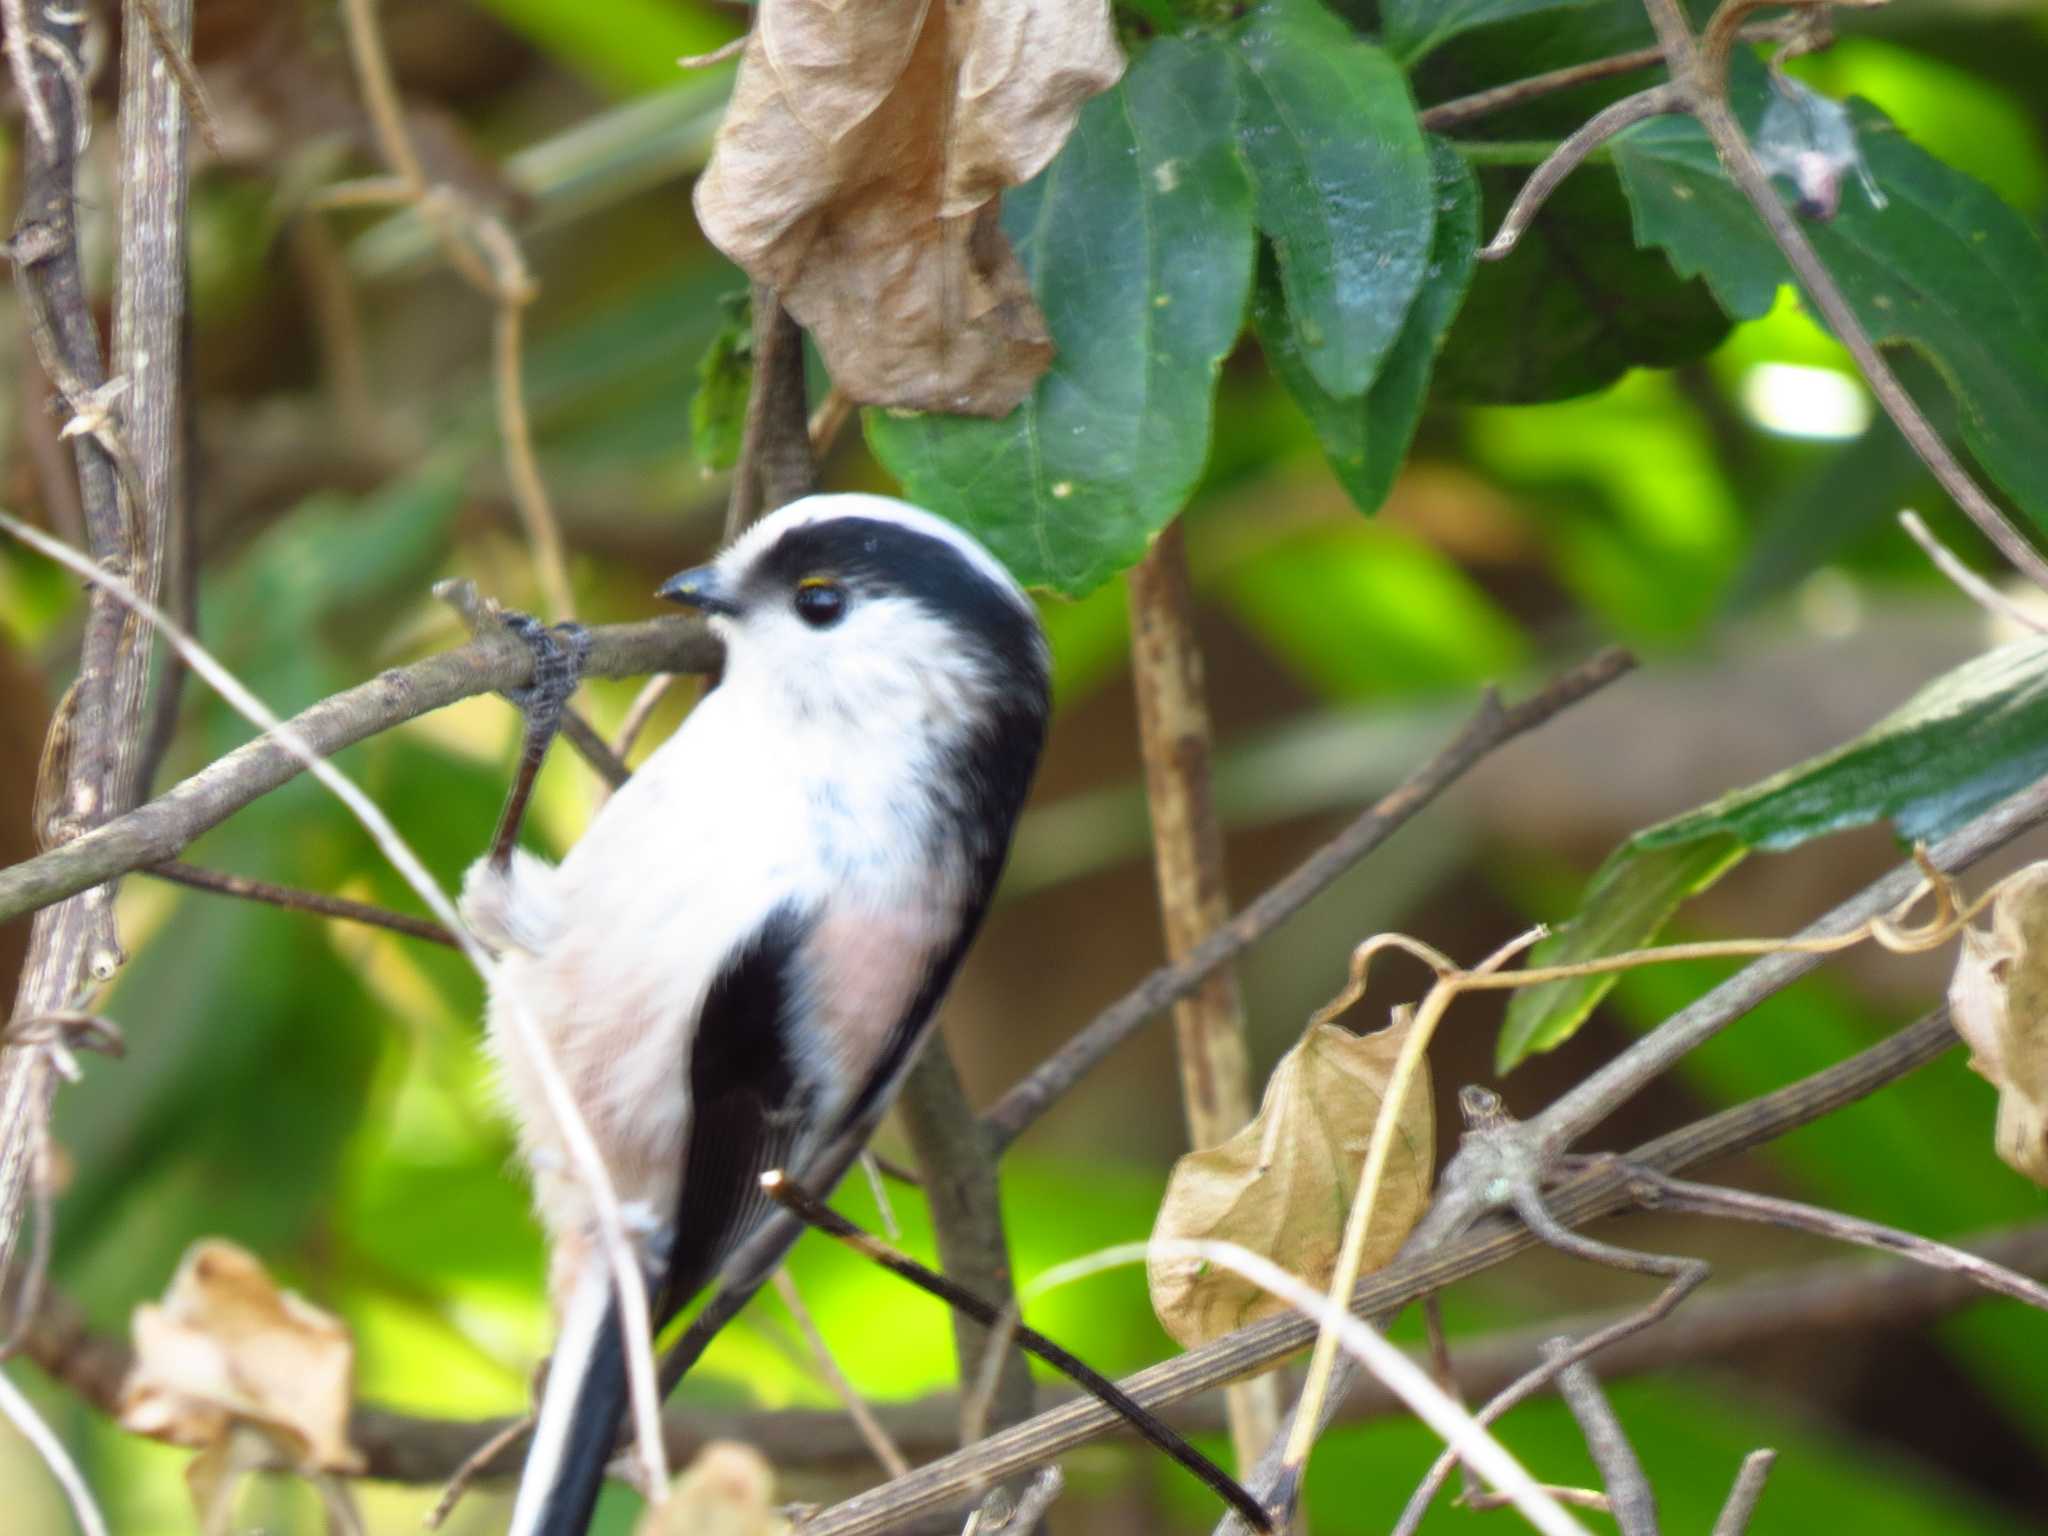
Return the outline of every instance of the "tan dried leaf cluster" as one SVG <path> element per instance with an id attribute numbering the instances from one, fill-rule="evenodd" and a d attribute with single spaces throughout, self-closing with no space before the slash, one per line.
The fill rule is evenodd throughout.
<path id="1" fill-rule="evenodd" d="M 775 1477 L 770 1463 L 754 1448 L 735 1441 L 713 1441 L 705 1445 L 690 1465 L 677 1477 L 667 1497 L 649 1507 L 636 1528 L 636 1536 L 784 1536 L 790 1525 L 775 1509 Z"/>
<path id="2" fill-rule="evenodd" d="M 2003 881 L 1993 904 L 1990 930 L 1966 929 L 1949 994 L 1952 1022 L 1972 1051 L 1971 1066 L 1999 1089 L 1994 1145 L 2001 1160 L 2038 1183 L 2048 1187 L 2048 862 L 2034 864 Z"/>
<path id="3" fill-rule="evenodd" d="M 1314 1286 L 1326 1286 L 1334 1271 L 1347 1218 L 1391 1074 L 1410 1025 L 1407 1009 L 1374 1035 L 1356 1036 L 1335 1023 L 1315 1023 L 1274 1069 L 1257 1116 L 1230 1141 L 1180 1158 L 1173 1171 L 1151 1239 L 1155 1247 L 1167 1239 L 1221 1239 L 1252 1249 Z M 1288 1305 L 1221 1267 L 1156 1252 L 1147 1262 L 1151 1301 L 1163 1326 L 1183 1347 L 1197 1347 Z M 1433 1108 L 1427 1069 L 1417 1072 L 1398 1111 L 1397 1134 L 1367 1232 L 1363 1271 L 1374 1270 L 1390 1260 L 1429 1202 L 1434 1156 Z"/>
<path id="4" fill-rule="evenodd" d="M 837 386 L 857 402 L 999 416 L 1021 402 L 1050 361 L 1052 348 L 1027 280 L 998 226 L 1000 193 L 1035 176 L 1059 152 L 1085 100 L 1115 84 L 1123 67 L 1106 0 L 760 0 L 733 96 L 694 198 L 700 222 L 710 240 L 755 278 L 769 284 L 817 341 Z"/>
<path id="5" fill-rule="evenodd" d="M 255 1256 L 227 1241 L 208 1238 L 189 1248 L 161 1304 L 142 1304 L 131 1318 L 135 1361 L 122 1391 L 120 1421 L 127 1430 L 179 1444 L 207 1448 L 223 1444 L 237 1425 L 257 1426 L 283 1445 L 304 1470 L 358 1471 L 364 1463 L 346 1436 L 353 1385 L 353 1340 L 340 1320 L 276 1285 Z"/>

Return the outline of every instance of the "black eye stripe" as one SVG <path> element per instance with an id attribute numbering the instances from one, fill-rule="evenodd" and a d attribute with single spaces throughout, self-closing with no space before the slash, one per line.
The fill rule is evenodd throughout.
<path id="1" fill-rule="evenodd" d="M 847 603 L 845 590 L 836 583 L 822 580 L 810 580 L 799 585 L 793 597 L 794 610 L 804 622 L 814 628 L 829 628 L 843 618 Z"/>

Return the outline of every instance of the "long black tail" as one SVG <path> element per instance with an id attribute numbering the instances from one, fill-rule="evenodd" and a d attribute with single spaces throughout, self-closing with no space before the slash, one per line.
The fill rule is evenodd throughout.
<path id="1" fill-rule="evenodd" d="M 558 1339 L 532 1442 L 520 1482 L 508 1536 L 584 1536 L 620 1433 L 628 1392 L 620 1311 L 608 1276 L 601 1265 L 579 1285 Z"/>

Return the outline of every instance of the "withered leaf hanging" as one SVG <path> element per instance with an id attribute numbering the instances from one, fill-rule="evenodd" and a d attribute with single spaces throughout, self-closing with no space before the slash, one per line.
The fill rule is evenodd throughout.
<path id="1" fill-rule="evenodd" d="M 706 236 L 753 277 L 769 284 L 815 339 L 838 387 L 859 403 L 1003 416 L 1025 397 L 1051 360 L 1051 345 L 1029 283 L 998 225 L 1001 192 L 1038 174 L 1059 152 L 1084 101 L 1114 84 L 1124 65 L 1102 0 L 761 0 L 728 110 L 694 198 Z"/>

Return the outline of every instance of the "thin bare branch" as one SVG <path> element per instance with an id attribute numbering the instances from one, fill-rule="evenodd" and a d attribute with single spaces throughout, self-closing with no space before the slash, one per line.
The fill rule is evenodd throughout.
<path id="1" fill-rule="evenodd" d="M 627 1342 L 629 1400 L 647 1485 L 656 1488 L 667 1486 L 667 1465 L 659 1425 L 659 1403 L 646 1284 L 607 1168 L 568 1085 L 554 1061 L 547 1040 L 516 993 L 500 993 L 511 1001 L 508 1015 L 517 1043 L 536 1079 L 568 1153 L 570 1166 L 592 1204 L 599 1245 L 607 1260 Z M 465 957 L 487 983 L 494 979 L 494 961 L 464 928 L 452 904 L 378 806 L 160 610 L 120 578 L 79 553 L 1 512 L 0 529 L 114 596 L 142 620 L 154 625 L 197 675 L 246 718 L 270 734 L 343 803 L 406 882 L 457 939 Z"/>
<path id="2" fill-rule="evenodd" d="M 1655 1497 L 1640 1461 L 1595 1376 L 1582 1359 L 1563 1364 L 1571 1341 L 1557 1338 L 1546 1350 L 1546 1357 L 1559 1366 L 1558 1387 L 1581 1430 L 1594 1461 L 1605 1482 L 1609 1507 L 1623 1536 L 1658 1536 L 1659 1530 Z"/>
<path id="3" fill-rule="evenodd" d="M 1602 1374 L 1612 1381 L 1788 1341 L 1914 1326 L 1980 1300 L 1982 1289 L 1952 1273 L 1900 1261 L 1856 1259 L 1813 1263 L 1704 1290 L 1661 1326 L 1617 1340 L 1600 1353 Z M 683 1466 L 711 1439 L 737 1439 L 756 1446 L 779 1467 L 861 1472 L 871 1463 L 869 1448 L 841 1411 L 820 1409 L 708 1412 L 675 1406 L 664 1417 L 671 1462 Z M 442 1482 L 495 1438 L 509 1435 L 508 1450 L 528 1421 L 429 1420 L 364 1405 L 352 1417 L 349 1440 L 365 1453 L 370 1478 L 407 1483 Z M 23 1352 L 47 1375 L 101 1413 L 113 1415 L 130 1357 L 125 1339 L 89 1332 L 74 1302 L 51 1293 L 36 1313 Z M 1540 1347 L 1557 1333 L 1586 1338 L 1634 1314 L 1632 1309 L 1559 1319 L 1458 1342 L 1455 1381 L 1464 1396 L 1483 1400 L 1542 1364 Z M 924 1461 L 957 1448 L 961 1406 L 956 1396 L 937 1396 L 910 1403 L 877 1405 L 877 1417 L 908 1457 Z M 1974 1235 L 1965 1244 L 1980 1256 L 2023 1271 L 2048 1274 L 2048 1222 Z M 1345 1423 L 1407 1414 L 1400 1400 L 1370 1376 L 1361 1378 L 1337 1411 Z M 1189 1398 L 1160 1415 L 1182 1434 L 1219 1433 L 1225 1425 L 1214 1395 Z M 517 1463 L 505 1462 L 478 1471 L 487 1478 Z"/>
<path id="4" fill-rule="evenodd" d="M 0 1372 L 0 1413 L 33 1447 L 62 1489 L 84 1536 L 108 1536 L 108 1527 L 79 1468 L 62 1443 L 4 1372 Z"/>
<path id="5" fill-rule="evenodd" d="M 1944 1009 L 1835 1067 L 1645 1144 L 1629 1155 L 1630 1161 L 1671 1171 L 1766 1142 L 1894 1081 L 1957 1044 Z M 959 1506 L 977 1489 L 1058 1457 L 1111 1428 L 1115 1417 L 1092 1400 L 1075 1400 L 962 1451 L 917 1468 L 907 1477 L 847 1500 L 819 1517 L 818 1536 L 857 1536 L 892 1529 L 925 1512 Z M 1495 1215 L 1426 1248 L 1413 1242 L 1394 1263 L 1363 1278 L 1351 1298 L 1351 1312 L 1376 1317 L 1490 1266 L 1538 1241 L 1521 1222 Z M 1291 1313 L 1272 1317 L 1126 1378 L 1120 1388 L 1135 1401 L 1156 1409 L 1281 1361 L 1312 1342 L 1316 1325 Z M 1547 1193 L 1548 1208 L 1564 1225 L 1577 1226 L 1628 1207 L 1632 1199 L 1619 1169 L 1587 1166 Z"/>
<path id="6" fill-rule="evenodd" d="M 1663 83 L 1625 97 L 1600 111 L 1560 144 L 1524 182 L 1492 240 L 1477 253 L 1482 260 L 1501 260 L 1509 255 L 1555 189 L 1598 148 L 1619 133 L 1650 118 L 1684 110 L 1684 99 L 1675 84 Z"/>
<path id="7" fill-rule="evenodd" d="M 753 374 L 739 455 L 730 489 L 725 527 L 727 542 L 764 513 L 814 490 L 816 473 L 808 421 L 801 330 L 768 284 L 752 284 Z"/>
<path id="8" fill-rule="evenodd" d="M 942 1267 L 948 1280 L 1000 1311 L 1015 1300 L 1008 1236 L 1002 1218 L 996 1158 L 978 1124 L 942 1034 L 934 1030 L 911 1069 L 896 1111 L 918 1161 Z M 1027 1420 L 1035 1409 L 1035 1391 L 1023 1349 L 1006 1342 L 990 1394 L 989 1419 L 999 1428 Z M 984 1321 L 956 1308 L 951 1318 L 959 1374 L 964 1385 L 975 1379 L 991 1343 Z"/>
<path id="9" fill-rule="evenodd" d="M 1128 575 L 1133 680 L 1162 923 L 1168 961 L 1181 962 L 1229 919 L 1222 825 L 1215 808 L 1212 781 L 1213 734 L 1205 694 L 1182 528 L 1176 519 Z M 1242 996 L 1228 965 L 1216 968 L 1196 991 L 1173 1005 L 1172 1014 L 1190 1147 L 1203 1151 L 1225 1142 L 1251 1119 L 1252 1093 Z M 1280 1411 L 1279 1385 L 1270 1375 L 1231 1386 L 1225 1393 L 1237 1466 L 1250 1466 L 1278 1428 Z"/>
<path id="10" fill-rule="evenodd" d="M 1262 1509 L 1226 1474 L 1107 1379 L 1047 1337 L 1014 1321 L 1014 1301 L 1000 1307 L 958 1285 L 951 1277 L 939 1275 L 860 1229 L 779 1171 L 763 1175 L 762 1186 L 772 1198 L 811 1227 L 841 1241 L 881 1267 L 945 1302 L 956 1313 L 971 1319 L 983 1329 L 1007 1328 L 1016 1346 L 1030 1353 L 1087 1390 L 1095 1401 L 1196 1476 L 1264 1532 L 1272 1527 Z M 1007 1480 L 1010 1471 L 989 1477 L 980 1487 Z"/>
<path id="11" fill-rule="evenodd" d="M 1191 951 L 1184 960 L 1160 967 L 1102 1012 L 988 1110 L 982 1118 L 998 1147 L 1007 1146 L 1109 1053 L 1157 1013 L 1194 992 L 1209 975 L 1259 941 L 1384 842 L 1476 764 L 1518 736 L 1536 728 L 1630 670 L 1635 660 L 1625 651 L 1607 650 L 1556 678 L 1533 697 L 1507 708 L 1491 693 L 1454 741 Z"/>
<path id="12" fill-rule="evenodd" d="M 2026 610 L 1970 568 L 1945 544 L 1938 539 L 1914 510 L 1902 510 L 1897 517 L 1900 525 L 1928 556 L 1938 571 L 1988 614 L 2036 634 L 2048 634 L 2048 623 L 2040 616 Z"/>
<path id="13" fill-rule="evenodd" d="M 179 885 L 292 910 L 380 928 L 413 938 L 449 947 L 460 947 L 454 934 L 439 924 L 365 903 L 172 861 L 144 869 L 142 873 Z"/>
<path id="14" fill-rule="evenodd" d="M 145 805 L 67 844 L 0 871 L 0 922 L 30 912 L 119 875 L 174 858 L 200 835 L 302 772 L 303 765 L 277 738 L 265 735 L 230 753 Z M 429 712 L 474 696 L 519 688 L 531 681 L 533 655 L 510 635 L 491 629 L 469 643 L 411 663 L 308 707 L 287 724 L 324 757 Z M 696 619 L 669 617 L 591 629 L 587 677 L 643 676 L 656 671 L 703 672 L 717 665 L 721 648 Z"/>
<path id="15" fill-rule="evenodd" d="M 2048 590 L 2048 563 L 1967 472 L 1897 378 L 1793 214 L 1780 198 L 1726 97 L 1727 54 L 1743 17 L 1759 7 L 1763 0 L 1726 0 L 1709 23 L 1705 44 L 1697 40 L 1678 0 L 1643 0 L 1683 105 L 1700 123 L 1715 147 L 1724 170 L 1757 212 L 1797 278 L 1807 298 L 1852 357 L 1880 404 L 1942 487 L 2017 570 L 2036 585 Z M 1792 0 L 1801 10 L 1821 5 L 1824 0 Z"/>
<path id="16" fill-rule="evenodd" d="M 381 35 L 376 0 L 342 0 L 351 55 L 379 149 L 396 174 L 396 183 L 378 188 L 417 208 L 453 269 L 496 306 L 493 330 L 493 375 L 497 417 L 508 483 L 532 550 L 535 567 L 553 619 L 566 620 L 575 615 L 561 531 L 539 469 L 525 399 L 523 379 L 524 311 L 538 292 L 517 241 L 501 219 L 479 207 L 456 187 L 431 184 L 407 123 Z"/>
<path id="17" fill-rule="evenodd" d="M 114 308 L 113 378 L 105 372 L 77 251 L 75 164 L 91 122 L 82 73 L 85 9 L 38 4 L 7 15 L 31 62 L 17 85 L 54 131 L 26 136 L 20 214 L 8 245 L 30 337 L 47 379 L 67 409 L 87 538 L 94 559 L 153 599 L 162 587 L 166 529 L 181 485 L 187 162 L 184 106 L 132 11 L 120 85 L 120 244 Z M 58 803 L 35 808 L 39 833 L 60 846 L 130 808 L 141 791 L 151 640 L 148 623 L 106 589 L 88 595 L 77 681 L 50 728 Z M 84 1006 L 124 959 L 114 921 L 112 885 L 93 881 L 36 914 L 13 1016 L 43 1016 Z M 0 1051 L 0 1273 L 6 1273 L 38 1167 L 57 1080 L 47 1045 Z M 161 20 L 174 42 L 190 37 L 191 0 L 161 0 Z"/>
<path id="18" fill-rule="evenodd" d="M 786 1268 L 777 1271 L 773 1283 L 778 1296 L 793 1317 L 810 1350 L 815 1369 L 838 1398 L 878 1462 L 890 1476 L 901 1476 L 910 1465 L 872 1409 L 843 1372 Z"/>
<path id="19" fill-rule="evenodd" d="M 1678 1179 L 1655 1169 L 1632 1174 L 1652 1208 L 1665 1208 L 1774 1225 L 1892 1253 L 1929 1266 L 1961 1275 L 1987 1290 L 2048 1311 L 2048 1287 L 1955 1246 L 1879 1223 L 1797 1201 Z"/>
<path id="20" fill-rule="evenodd" d="M 456 1467 L 423 1523 L 427 1530 L 439 1530 L 472 1485 L 490 1472 L 499 1459 L 514 1445 L 520 1443 L 534 1426 L 536 1414 L 530 1413 L 510 1421 L 496 1433 L 491 1435 Z"/>
<path id="21" fill-rule="evenodd" d="M 222 148 L 217 129 L 217 114 L 213 111 L 209 95 L 191 60 L 188 44 L 166 18 L 162 0 L 134 0 L 155 49 L 174 77 L 186 110 L 202 141 L 217 155 Z"/>
<path id="22" fill-rule="evenodd" d="M 1437 133 L 1550 94 L 1652 67 L 1663 62 L 1663 51 L 1655 45 L 1559 68 L 1430 106 L 1417 114 L 1424 129 Z"/>
<path id="23" fill-rule="evenodd" d="M 1652 1254 L 1608 1244 L 1572 1230 L 1552 1215 L 1535 1183 L 1535 1168 L 1511 1155 L 1503 1175 L 1511 1182 L 1513 1207 L 1530 1233 L 1549 1247 L 1596 1264 L 1666 1278 L 1667 1284 L 1644 1306 L 1605 1323 L 1580 1337 L 1547 1340 L 1539 1363 L 1491 1397 L 1475 1416 L 1488 1426 L 1518 1404 L 1552 1384 L 1563 1371 L 1653 1327 L 1667 1317 L 1708 1278 L 1709 1266 L 1701 1260 Z M 1406 1506 L 1391 1536 L 1413 1536 L 1451 1471 L 1455 1460 L 1448 1452 L 1436 1459 Z M 1466 1138 L 1500 1137 L 1507 1126 L 1498 1119 L 1499 1100 L 1488 1091 L 1465 1089 L 1468 1117 L 1477 1122 Z"/>
<path id="24" fill-rule="evenodd" d="M 1712 1529 L 1711 1536 L 1745 1536 L 1776 1458 L 1776 1451 L 1769 1449 L 1760 1449 L 1745 1457 L 1731 1492 Z"/>

